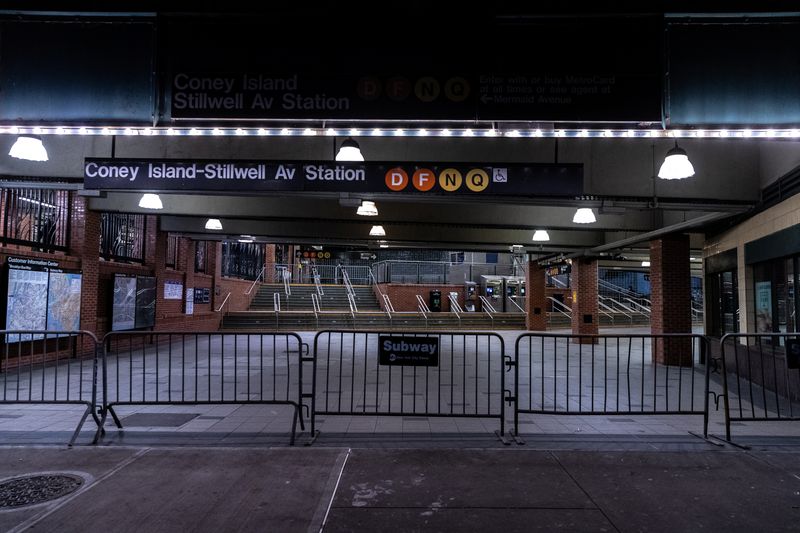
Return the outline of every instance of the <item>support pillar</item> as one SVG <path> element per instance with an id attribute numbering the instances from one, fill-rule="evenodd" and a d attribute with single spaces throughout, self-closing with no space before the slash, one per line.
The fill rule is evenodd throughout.
<path id="1" fill-rule="evenodd" d="M 571 274 L 572 304 L 572 335 L 598 335 L 599 327 L 598 298 L 598 264 L 596 259 L 573 259 Z M 576 337 L 573 342 L 585 344 L 595 343 L 597 339 L 589 338 L 580 338 Z"/>
<path id="2" fill-rule="evenodd" d="M 545 269 L 539 265 L 537 261 L 529 261 L 526 271 L 526 293 L 525 310 L 527 314 L 526 319 L 526 326 L 528 330 L 539 331 L 545 331 L 547 327 L 547 302 L 545 288 L 546 282 Z"/>
<path id="3" fill-rule="evenodd" d="M 683 234 L 675 234 L 650 242 L 650 255 L 651 311 L 651 332 L 655 335 L 674 333 L 691 334 L 691 288 L 689 235 Z M 652 354 L 653 360 L 660 364 L 686 366 L 692 366 L 692 341 L 690 337 L 654 339 Z"/>
<path id="4" fill-rule="evenodd" d="M 80 258 L 82 271 L 81 292 L 80 329 L 90 331 L 100 338 L 104 332 L 98 330 L 99 258 L 99 250 L 101 218 L 99 212 L 89 210 L 87 198 L 75 195 L 72 202 L 72 209 L 70 225 L 70 254 Z"/>

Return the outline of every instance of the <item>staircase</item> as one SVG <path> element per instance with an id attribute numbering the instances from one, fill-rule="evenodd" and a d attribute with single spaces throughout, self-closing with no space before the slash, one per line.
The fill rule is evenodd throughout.
<path id="1" fill-rule="evenodd" d="M 495 313 L 491 318 L 485 313 L 461 313 L 459 317 L 452 313 L 441 313 L 396 312 L 389 315 L 381 310 L 371 285 L 353 285 L 358 313 L 351 313 L 346 288 L 342 285 L 322 285 L 324 295 L 319 297 L 320 309 L 315 314 L 311 294 L 318 294 L 314 285 L 290 285 L 291 295 L 287 296 L 283 285 L 266 284 L 261 286 L 248 311 L 230 312 L 223 317 L 222 329 L 284 330 L 361 329 L 440 329 L 451 330 L 462 329 L 481 330 L 504 329 L 525 329 L 525 313 Z M 279 294 L 281 310 L 276 313 L 274 309 L 274 294 Z"/>

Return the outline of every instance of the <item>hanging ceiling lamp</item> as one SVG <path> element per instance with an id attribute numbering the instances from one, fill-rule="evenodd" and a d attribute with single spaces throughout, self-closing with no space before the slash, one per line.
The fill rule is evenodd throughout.
<path id="1" fill-rule="evenodd" d="M 342 144 L 338 152 L 335 157 L 335 161 L 356 161 L 363 162 L 364 158 L 360 150 L 360 148 L 357 142 L 351 138 L 347 138 Z"/>
<path id="2" fill-rule="evenodd" d="M 578 208 L 573 218 L 573 223 L 586 224 L 592 223 L 596 222 L 596 218 L 591 208 Z"/>
<path id="3" fill-rule="evenodd" d="M 36 161 L 48 161 L 48 154 L 39 136 L 33 135 L 20 135 L 10 149 L 9 154 L 12 157 L 25 160 Z"/>
<path id="4" fill-rule="evenodd" d="M 658 175 L 659 178 L 670 180 L 677 179 L 683 179 L 691 177 L 695 174 L 694 168 L 689 160 L 685 150 L 679 147 L 676 140 L 674 148 L 668 151 L 664 161 L 661 166 Z"/>

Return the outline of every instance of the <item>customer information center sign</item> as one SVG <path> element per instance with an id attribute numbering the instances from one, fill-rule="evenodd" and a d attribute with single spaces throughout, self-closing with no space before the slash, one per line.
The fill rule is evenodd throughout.
<path id="1" fill-rule="evenodd" d="M 583 194 L 583 168 L 581 164 L 512 164 L 420 163 L 341 163 L 300 161 L 198 160 L 86 159 L 84 169 L 84 185 L 85 189 L 202 192 L 206 191 L 247 192 L 391 192 L 403 193 L 562 196 L 570 197 Z"/>

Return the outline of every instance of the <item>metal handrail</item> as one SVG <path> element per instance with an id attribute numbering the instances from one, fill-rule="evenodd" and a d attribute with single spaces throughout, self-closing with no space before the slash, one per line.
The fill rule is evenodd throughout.
<path id="1" fill-rule="evenodd" d="M 482 309 L 487 310 L 492 313 L 497 313 L 496 309 L 493 306 L 485 296 L 479 296 L 479 300 L 480 300 L 482 304 Z"/>
<path id="2" fill-rule="evenodd" d="M 383 294 L 382 297 L 384 304 L 385 309 L 390 318 L 391 318 L 391 313 L 395 311 L 391 302 L 388 294 Z"/>
<path id="3" fill-rule="evenodd" d="M 448 297 L 451 307 L 451 312 L 455 312 L 457 316 L 460 313 L 458 312 L 463 313 L 463 310 L 458 302 L 456 297 L 452 294 L 449 294 Z"/>
<path id="4" fill-rule="evenodd" d="M 273 298 L 274 312 L 280 312 L 281 310 L 280 297 L 280 293 L 278 292 L 274 292 L 273 294 Z"/>
<path id="5" fill-rule="evenodd" d="M 287 270 L 283 270 L 283 280 L 284 290 L 287 297 L 291 295 L 291 287 L 289 281 L 290 275 Z"/>
<path id="6" fill-rule="evenodd" d="M 320 276 L 317 270 L 316 266 L 312 266 L 312 275 L 317 294 L 320 296 L 324 296 L 324 292 L 321 285 L 320 280 Z"/>
<path id="7" fill-rule="evenodd" d="M 568 285 L 554 276 L 549 277 L 554 284 L 555 285 L 561 285 L 562 288 L 566 288 L 569 286 Z"/>
<path id="8" fill-rule="evenodd" d="M 223 309 L 225 305 L 228 301 L 231 294 L 231 292 L 228 292 L 222 303 L 219 308 L 215 310 L 215 312 L 219 312 Z"/>
<path id="9" fill-rule="evenodd" d="M 319 303 L 319 299 L 317 294 L 312 293 L 311 296 L 312 303 L 312 307 L 317 325 L 319 328 L 319 319 L 318 312 L 321 312 L 321 308 Z"/>
<path id="10" fill-rule="evenodd" d="M 547 296 L 547 299 L 552 300 L 550 301 L 568 310 L 569 314 L 561 309 L 555 308 L 556 311 L 566 316 L 571 319 L 571 315 L 572 311 L 571 308 L 562 302 L 558 300 L 551 296 Z"/>
<path id="11" fill-rule="evenodd" d="M 607 316 L 611 319 L 612 324 L 615 322 L 614 317 L 612 313 L 614 312 L 614 309 L 605 304 L 598 299 L 598 312 L 603 314 Z M 600 307 L 602 307 L 606 309 L 611 312 L 609 312 L 601 310 Z M 632 317 L 631 320 L 632 322 Z"/>
<path id="12" fill-rule="evenodd" d="M 355 292 L 352 286 L 349 275 L 346 269 L 340 267 L 342 273 L 342 277 L 346 290 L 348 294 L 354 297 L 355 296 Z"/>
<path id="13" fill-rule="evenodd" d="M 427 317 L 426 313 L 430 313 L 430 310 L 424 300 L 419 294 L 415 295 L 418 306 L 418 309 L 426 319 L 427 322 Z"/>
<path id="14" fill-rule="evenodd" d="M 642 313 L 649 315 L 651 314 L 651 309 L 631 299 L 626 297 L 625 299 L 635 306 L 640 308 L 643 309 Z"/>
<path id="15" fill-rule="evenodd" d="M 509 301 L 515 306 L 519 309 L 519 311 L 527 315 L 527 312 L 516 302 L 515 298 L 509 298 Z"/>
<path id="16" fill-rule="evenodd" d="M 264 275 L 266 267 L 266 265 L 264 265 L 258 275 L 249 288 L 245 293 L 247 296 L 251 293 L 253 289 L 260 279 L 262 279 Z"/>
<path id="17" fill-rule="evenodd" d="M 348 301 L 350 309 L 351 314 L 355 320 L 355 314 L 358 313 L 357 304 L 356 306 L 355 298 L 353 294 L 348 294 Z"/>
<path id="18" fill-rule="evenodd" d="M 631 313 L 643 314 L 643 313 L 630 308 L 621 302 L 615 299 L 610 297 L 606 297 L 598 295 L 599 300 L 601 299 L 606 300 L 610 300 L 614 304 Z M 621 312 L 625 315 L 624 311 L 619 311 L 616 307 L 615 310 Z"/>

